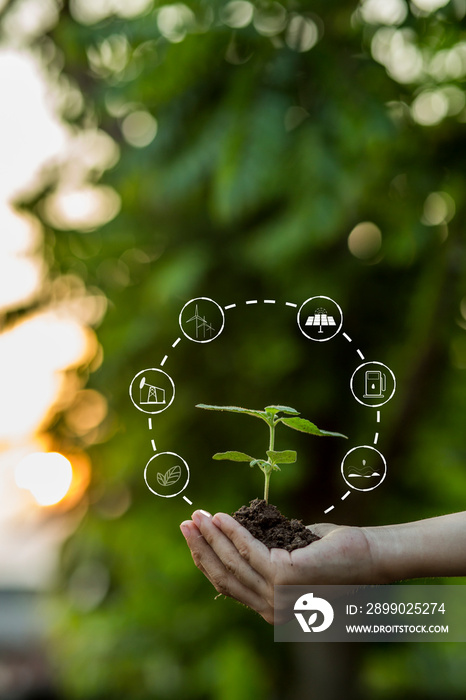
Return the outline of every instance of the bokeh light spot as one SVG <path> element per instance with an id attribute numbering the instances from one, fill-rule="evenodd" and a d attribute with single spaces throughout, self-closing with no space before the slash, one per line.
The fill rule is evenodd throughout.
<path id="1" fill-rule="evenodd" d="M 157 134 L 158 126 L 157 120 L 150 114 L 145 111 L 135 111 L 125 117 L 122 123 L 122 132 L 125 139 L 129 144 L 135 147 L 142 148 L 151 143 Z"/>
<path id="2" fill-rule="evenodd" d="M 435 125 L 440 122 L 443 118 L 447 116 L 449 106 L 447 98 L 441 90 L 435 91 L 424 91 L 417 96 L 411 106 L 411 113 L 414 120 L 421 125 L 426 126 L 430 126 Z"/>
<path id="3" fill-rule="evenodd" d="M 423 11 L 428 13 L 433 12 L 448 4 L 450 0 L 412 0 L 413 4 L 418 8 Z"/>
<path id="4" fill-rule="evenodd" d="M 66 414 L 66 425 L 78 436 L 84 435 L 97 426 L 104 420 L 107 414 L 107 401 L 98 391 L 88 389 L 78 392 L 74 402 Z"/>
<path id="5" fill-rule="evenodd" d="M 70 461 L 60 453 L 52 452 L 46 453 L 36 452 L 25 457 L 17 466 L 15 470 L 15 480 L 18 487 L 30 491 L 38 504 L 42 506 L 50 506 L 59 503 L 67 494 L 72 482 L 73 473 Z"/>
<path id="6" fill-rule="evenodd" d="M 431 226 L 435 226 L 449 222 L 454 216 L 456 209 L 455 203 L 452 197 L 446 192 L 431 192 L 424 202 L 423 213 L 421 221 L 426 225 Z"/>
<path id="7" fill-rule="evenodd" d="M 361 15 L 366 22 L 371 24 L 392 25 L 399 25 L 405 20 L 408 13 L 408 9 L 405 0 L 363 0 L 361 7 Z"/>
<path id="8" fill-rule="evenodd" d="M 424 67 L 423 57 L 421 52 L 418 47 L 414 44 L 415 36 L 413 32 L 408 28 L 396 29 L 389 27 L 382 27 L 375 32 L 371 45 L 371 51 L 374 59 L 386 67 L 387 71 L 396 81 L 404 84 L 416 81 L 421 77 Z"/>
<path id="9" fill-rule="evenodd" d="M 182 41 L 188 32 L 195 24 L 195 16 L 191 9 L 182 3 L 175 3 L 177 4 L 165 5 L 159 9 L 157 16 L 157 21 L 158 27 L 162 35 L 172 43 L 178 43 Z"/>
<path id="10" fill-rule="evenodd" d="M 60 230 L 71 230 L 75 229 L 84 231 L 93 229 L 103 225 L 114 218 L 119 212 L 121 203 L 119 195 L 113 188 L 102 185 L 98 186 L 84 185 L 75 189 L 63 187 L 47 197 L 43 205 L 44 216 L 51 225 Z"/>
<path id="11" fill-rule="evenodd" d="M 382 244 L 382 235 L 380 229 L 373 223 L 368 221 L 362 222 L 355 226 L 348 236 L 348 247 L 352 255 L 362 260 L 371 260 L 379 251 Z"/>
<path id="12" fill-rule="evenodd" d="M 90 25 L 100 21 L 113 14 L 123 18 L 130 18 L 135 17 L 149 10 L 153 5 L 153 0 L 70 0 L 70 11 L 75 20 L 83 24 Z"/>
<path id="13" fill-rule="evenodd" d="M 257 32 L 265 36 L 274 36 L 280 33 L 285 28 L 287 20 L 287 13 L 284 7 L 280 4 L 276 2 L 268 4 L 260 9 L 255 8 L 253 23 Z"/>
<path id="14" fill-rule="evenodd" d="M 306 52 L 315 46 L 319 38 L 319 31 L 316 23 L 310 18 L 295 14 L 291 18 L 287 28 L 285 39 L 287 45 L 292 49 L 299 52 Z"/>
<path id="15" fill-rule="evenodd" d="M 221 21 L 226 25 L 232 28 L 242 28 L 250 24 L 252 20 L 254 11 L 252 4 L 244 0 L 233 0 L 228 3 L 221 9 L 220 14 Z"/>

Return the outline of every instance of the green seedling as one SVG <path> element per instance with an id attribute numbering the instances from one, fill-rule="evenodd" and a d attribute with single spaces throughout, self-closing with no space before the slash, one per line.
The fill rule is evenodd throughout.
<path id="1" fill-rule="evenodd" d="M 275 434 L 277 425 L 281 423 L 296 431 L 319 436 L 333 436 L 346 438 L 346 436 L 340 433 L 321 430 L 313 423 L 300 417 L 299 411 L 287 406 L 277 405 L 268 406 L 263 410 L 252 410 L 234 406 L 219 406 L 199 404 L 196 407 L 208 410 L 240 413 L 260 418 L 269 426 L 269 446 L 266 452 L 267 460 L 254 458 L 242 452 L 230 451 L 213 454 L 213 460 L 228 460 L 236 462 L 248 462 L 251 467 L 258 466 L 265 475 L 264 494 L 264 499 L 268 504 L 270 478 L 273 471 L 280 471 L 279 464 L 291 464 L 296 462 L 297 456 L 296 451 L 291 450 L 275 451 Z"/>

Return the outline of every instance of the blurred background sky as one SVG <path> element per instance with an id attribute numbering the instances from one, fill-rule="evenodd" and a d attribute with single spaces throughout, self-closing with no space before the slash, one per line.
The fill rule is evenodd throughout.
<path id="1" fill-rule="evenodd" d="M 302 650 L 273 650 L 269 631 L 247 611 L 214 603 L 207 584 L 197 576 L 176 527 L 189 513 L 184 502 L 155 504 L 141 477 L 151 451 L 145 422 L 130 404 L 127 386 L 136 372 L 159 361 L 176 337 L 178 312 L 192 296 L 209 296 L 224 304 L 261 296 L 301 302 L 318 293 L 341 302 L 352 334 L 364 340 L 368 353 L 391 366 L 400 382 L 396 401 L 385 412 L 383 448 L 394 474 L 379 500 L 348 502 L 334 518 L 357 524 L 393 522 L 463 509 L 466 490 L 466 445 L 464 439 L 466 344 L 466 278 L 464 196 L 466 36 L 466 0 L 268 1 L 224 0 L 169 3 L 146 0 L 1 0 L 0 5 L 0 316 L 0 698 L 24 698 L 59 692 L 65 697 L 270 698 L 307 697 L 309 663 L 316 675 L 315 698 L 464 698 L 466 683 L 460 649 L 332 650 L 343 671 L 340 683 L 330 679 L 331 651 L 317 650 L 311 663 Z M 210 455 L 238 435 L 254 441 L 238 422 L 228 426 L 192 414 L 195 402 L 255 404 L 290 402 L 322 426 L 358 437 L 367 429 L 367 415 L 340 393 L 352 366 L 337 347 L 324 358 L 311 354 L 282 311 L 275 316 L 234 321 L 221 352 L 182 349 L 171 370 L 182 394 L 176 412 L 155 422 L 162 449 L 185 450 L 195 475 L 190 493 L 197 506 L 230 511 L 256 494 L 210 462 Z M 333 468 L 317 474 L 305 462 L 276 486 L 277 505 L 305 520 L 317 520 L 337 487 Z M 324 466 L 336 463 L 337 455 L 319 446 L 311 459 Z"/>

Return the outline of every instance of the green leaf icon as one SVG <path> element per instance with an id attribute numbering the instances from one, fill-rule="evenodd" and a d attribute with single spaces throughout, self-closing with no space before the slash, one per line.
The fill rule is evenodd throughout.
<path id="1" fill-rule="evenodd" d="M 181 477 L 181 468 L 178 464 L 168 469 L 165 474 L 157 473 L 157 480 L 160 485 L 165 487 L 174 485 L 178 482 Z"/>

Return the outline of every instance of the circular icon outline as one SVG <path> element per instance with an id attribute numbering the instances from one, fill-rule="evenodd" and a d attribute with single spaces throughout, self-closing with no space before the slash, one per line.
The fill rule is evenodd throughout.
<path id="1" fill-rule="evenodd" d="M 326 342 L 334 338 L 340 331 L 343 325 L 343 313 L 341 308 L 338 303 L 329 297 L 320 295 L 308 298 L 306 301 L 305 300 L 299 309 L 297 315 L 297 320 L 298 326 L 302 334 L 307 338 L 315 342 Z M 326 338 L 319 339 L 309 335 L 304 331 L 302 327 L 300 318 L 302 310 L 307 303 L 316 299 L 324 299 L 332 302 L 337 308 L 339 312 L 340 316 L 340 322 L 338 326 L 336 331 L 330 336 Z"/>
<path id="2" fill-rule="evenodd" d="M 385 404 L 392 399 L 395 393 L 396 389 L 396 378 L 392 370 L 388 366 L 383 363 L 379 361 L 368 361 L 358 366 L 353 373 L 350 380 L 350 388 L 353 396 L 360 404 L 370 408 L 377 408 Z M 380 403 L 377 404 L 367 403 L 361 400 L 356 394 L 353 387 L 353 381 L 358 371 L 368 365 L 379 365 L 385 368 L 389 372 L 392 377 L 393 381 L 393 388 L 390 396 Z"/>
<path id="3" fill-rule="evenodd" d="M 217 338 L 222 333 L 225 326 L 225 316 L 223 308 L 214 300 L 208 297 L 198 297 L 190 300 L 183 306 L 180 312 L 179 317 L 179 324 L 181 331 L 186 338 L 191 341 L 197 343 L 201 344 L 205 344 L 211 342 Z M 221 329 L 213 337 L 201 340 L 192 337 L 183 329 L 182 322 L 182 315 L 186 307 L 190 304 L 197 301 L 207 301 L 215 304 L 220 311 L 222 319 Z"/>
<path id="4" fill-rule="evenodd" d="M 142 370 L 135 375 L 132 380 L 129 388 L 129 392 L 130 398 L 134 406 L 140 411 L 152 415 L 157 414 L 162 412 L 171 406 L 175 397 L 175 385 L 172 379 L 165 371 L 158 368 L 147 368 Z M 169 381 L 172 387 L 173 391 L 170 401 L 161 408 L 153 411 L 145 409 L 138 405 L 133 398 L 132 393 L 133 384 L 140 375 L 144 374 L 150 371 L 154 371 L 163 374 Z M 145 378 L 140 382 L 140 389 L 144 385 L 143 382 Z"/>
<path id="5" fill-rule="evenodd" d="M 359 445 L 349 450 L 345 455 L 341 463 L 341 472 L 343 479 L 348 486 L 352 489 L 361 492 L 368 492 L 373 490 L 382 484 L 386 477 L 387 471 L 387 463 L 385 458 L 383 454 L 378 450 L 374 447 L 369 445 Z M 359 488 L 350 483 L 347 479 L 344 473 L 345 460 L 351 453 L 362 448 L 366 448 L 371 450 L 375 452 L 379 455 L 382 460 L 384 467 L 384 472 L 382 477 L 378 483 L 371 487 L 367 488 Z"/>
<path id="6" fill-rule="evenodd" d="M 189 483 L 190 479 L 190 472 L 189 467 L 186 461 L 179 455 L 175 453 L 171 452 L 163 452 L 153 455 L 148 461 L 144 470 L 144 480 L 148 489 L 155 495 L 164 498 L 172 498 L 177 496 L 183 492 L 187 487 Z M 159 457 L 169 455 L 173 456 L 177 458 L 183 463 L 185 467 L 187 472 L 187 476 L 186 481 L 184 485 L 180 490 L 173 494 L 165 495 L 157 493 L 150 485 L 147 478 L 147 470 L 151 462 L 152 462 Z"/>

